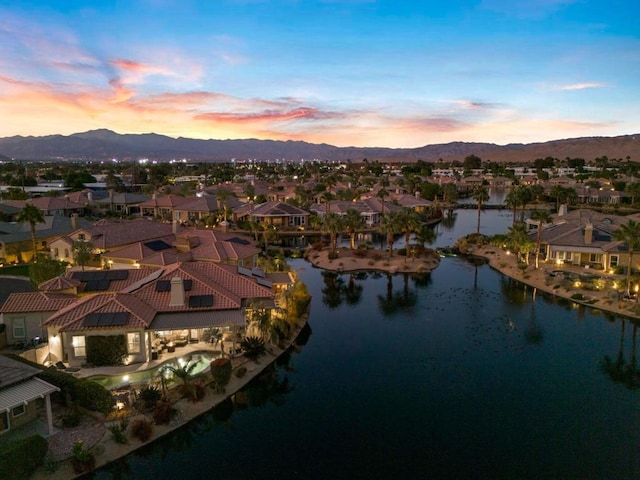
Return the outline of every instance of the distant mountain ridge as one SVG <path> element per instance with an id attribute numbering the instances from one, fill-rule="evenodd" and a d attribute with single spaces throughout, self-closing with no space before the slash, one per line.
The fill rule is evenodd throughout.
<path id="1" fill-rule="evenodd" d="M 429 145 L 417 148 L 344 147 L 323 144 L 315 144 L 302 141 L 284 141 L 249 139 L 233 140 L 203 140 L 180 137 L 174 138 L 153 133 L 145 134 L 119 134 L 107 129 L 100 129 L 65 136 L 55 135 L 36 137 L 17 136 L 0 138 L 0 155 L 17 160 L 101 160 L 115 158 L 122 160 L 133 160 L 143 158 L 162 160 L 186 158 L 195 161 L 227 162 L 234 158 L 239 160 L 254 159 L 262 161 L 279 159 L 296 160 L 359 161 L 415 161 L 419 159 L 429 161 L 463 159 L 468 155 L 475 154 L 483 159 L 501 162 L 525 162 L 549 156 L 560 158 L 583 158 L 588 161 L 605 155 L 610 158 L 629 158 L 640 161 L 640 134 L 611 137 L 586 137 L 551 141 L 540 143 L 499 145 L 490 143 L 457 142 Z"/>

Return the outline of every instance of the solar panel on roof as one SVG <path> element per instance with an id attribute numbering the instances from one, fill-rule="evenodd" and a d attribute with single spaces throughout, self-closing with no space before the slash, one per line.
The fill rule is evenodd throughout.
<path id="1" fill-rule="evenodd" d="M 208 307 L 213 306 L 214 300 L 213 295 L 193 295 L 189 297 L 189 307 L 193 308 L 202 307 Z"/>
<path id="2" fill-rule="evenodd" d="M 272 283 L 271 281 L 261 278 L 257 278 L 256 280 L 258 284 L 266 287 L 271 288 L 273 284 Z"/>
<path id="3" fill-rule="evenodd" d="M 170 281 L 168 280 L 160 280 L 156 282 L 155 292 L 165 292 L 170 291 Z"/>
<path id="4" fill-rule="evenodd" d="M 253 268 L 252 270 L 252 274 L 255 276 L 263 278 L 265 277 L 265 274 L 263 270 L 258 268 Z"/>
<path id="5" fill-rule="evenodd" d="M 124 280 L 128 278 L 128 274 L 129 274 L 128 270 L 111 270 L 106 272 L 106 279 L 113 280 Z"/>
<path id="6" fill-rule="evenodd" d="M 249 277 L 252 276 L 252 271 L 249 269 L 242 267 L 238 266 L 238 268 L 237 270 L 240 275 L 249 276 Z"/>
<path id="7" fill-rule="evenodd" d="M 242 239 L 238 237 L 234 237 L 228 240 L 229 242 L 243 245 L 247 245 L 251 243 L 248 240 Z"/>
<path id="8" fill-rule="evenodd" d="M 99 316 L 102 314 L 90 313 L 83 319 L 83 326 L 88 327 L 94 327 L 98 326 L 99 322 Z"/>
<path id="9" fill-rule="evenodd" d="M 94 291 L 105 291 L 109 289 L 110 284 L 110 280 L 91 280 L 86 282 L 86 285 L 84 290 L 85 292 Z"/>
<path id="10" fill-rule="evenodd" d="M 121 326 L 126 325 L 129 316 L 128 312 L 115 312 L 113 316 L 111 323 L 112 326 Z"/>
<path id="11" fill-rule="evenodd" d="M 171 248 L 171 245 L 161 240 L 155 240 L 148 242 L 144 243 L 144 246 L 154 251 L 160 251 L 165 250 Z"/>
<path id="12" fill-rule="evenodd" d="M 93 273 L 93 279 L 96 280 L 103 280 L 107 278 L 108 271 L 96 271 L 91 273 Z"/>
<path id="13" fill-rule="evenodd" d="M 184 289 L 185 293 L 186 291 L 190 291 L 192 289 L 193 283 L 192 279 L 185 279 L 183 282 Z"/>

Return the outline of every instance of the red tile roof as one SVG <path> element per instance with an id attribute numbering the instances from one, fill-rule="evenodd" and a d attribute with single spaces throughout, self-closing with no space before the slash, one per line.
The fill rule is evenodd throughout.
<path id="1" fill-rule="evenodd" d="M 46 281 L 39 284 L 37 288 L 41 291 L 50 291 L 50 292 L 68 289 L 73 288 L 79 286 L 81 282 L 72 278 L 63 276 L 58 276 Z"/>
<path id="2" fill-rule="evenodd" d="M 74 303 L 77 299 L 76 295 L 69 294 L 40 292 L 22 292 L 11 294 L 0 308 L 0 313 L 19 313 L 32 312 L 57 311 L 66 307 Z"/>

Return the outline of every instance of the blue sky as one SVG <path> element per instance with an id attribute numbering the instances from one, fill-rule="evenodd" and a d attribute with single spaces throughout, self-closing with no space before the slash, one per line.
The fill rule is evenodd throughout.
<path id="1" fill-rule="evenodd" d="M 640 133 L 640 2 L 571 0 L 381 1 L 154 0 L 119 2 L 40 1 L 0 2 L 0 118 L 0 136 L 67 134 L 105 127 L 120 133 L 155 133 L 196 138 L 252 138 L 305 141 L 345 146 L 413 147 L 455 141 L 525 143 L 583 136 L 607 136 Z"/>

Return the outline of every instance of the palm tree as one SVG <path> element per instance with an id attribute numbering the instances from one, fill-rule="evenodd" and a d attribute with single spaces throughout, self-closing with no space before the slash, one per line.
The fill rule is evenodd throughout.
<path id="1" fill-rule="evenodd" d="M 402 225 L 402 229 L 405 235 L 405 262 L 407 257 L 408 258 L 410 251 L 409 245 L 411 233 L 419 231 L 422 224 L 420 216 L 414 209 L 410 208 L 405 208 L 399 212 L 398 217 L 398 222 Z"/>
<path id="2" fill-rule="evenodd" d="M 551 190 L 550 192 L 550 196 L 556 199 L 556 213 L 558 212 L 559 208 L 560 201 L 566 198 L 566 193 L 565 188 L 559 185 L 555 185 Z"/>
<path id="3" fill-rule="evenodd" d="M 383 187 L 377 192 L 376 196 L 381 200 L 381 214 L 384 218 L 385 212 L 385 207 L 384 209 L 385 203 L 385 198 L 389 196 L 389 192 Z"/>
<path id="4" fill-rule="evenodd" d="M 337 247 L 337 236 L 343 229 L 343 221 L 342 217 L 335 213 L 329 213 L 324 216 L 321 227 L 323 233 L 329 234 L 330 238 L 331 250 L 332 254 L 335 254 Z"/>
<path id="5" fill-rule="evenodd" d="M 350 238 L 350 246 L 351 250 L 355 250 L 355 237 L 358 229 L 362 228 L 364 226 L 364 222 L 362 217 L 357 210 L 351 208 L 347 210 L 346 214 L 343 219 L 345 230 L 349 234 Z"/>
<path id="6" fill-rule="evenodd" d="M 476 201 L 477 205 L 477 234 L 480 235 L 480 218 L 481 214 L 482 204 L 489 200 L 489 194 L 487 188 L 483 185 L 479 185 L 474 188 L 472 194 L 472 198 Z"/>
<path id="7" fill-rule="evenodd" d="M 640 246 L 640 224 L 630 219 L 627 224 L 620 226 L 614 233 L 614 238 L 619 241 L 626 243 L 628 250 L 627 280 L 626 285 L 626 294 L 630 295 L 632 259 L 635 250 L 637 250 Z"/>
<path id="8" fill-rule="evenodd" d="M 81 266 L 82 271 L 84 271 L 85 266 L 89 261 L 91 259 L 92 249 L 93 248 L 90 242 L 80 241 L 74 241 L 72 247 L 72 252 L 74 260 L 77 264 Z"/>
<path id="9" fill-rule="evenodd" d="M 523 257 L 526 264 L 530 264 L 528 260 L 530 250 L 535 246 L 527 234 L 526 225 L 519 222 L 509 228 L 507 235 L 507 241 L 509 245 L 518 255 Z"/>
<path id="10" fill-rule="evenodd" d="M 224 189 L 218 189 L 216 193 L 217 200 L 218 204 L 218 209 L 223 211 L 223 218 L 226 223 L 227 219 L 227 201 L 232 192 Z"/>
<path id="11" fill-rule="evenodd" d="M 532 212 L 532 213 L 530 218 L 537 222 L 537 236 L 536 240 L 535 261 L 535 268 L 538 269 L 539 267 L 539 257 L 541 241 L 542 228 L 543 224 L 551 222 L 551 218 L 550 214 L 546 211 L 542 210 L 536 210 Z"/>
<path id="12" fill-rule="evenodd" d="M 402 226 L 400 218 L 396 212 L 387 212 L 382 218 L 379 228 L 380 233 L 385 234 L 387 238 L 387 242 L 388 248 L 389 258 L 392 257 L 393 251 L 393 247 L 394 235 L 402 232 Z"/>
<path id="13" fill-rule="evenodd" d="M 512 210 L 512 225 L 516 224 L 517 209 L 520 203 L 519 194 L 520 190 L 520 186 L 518 185 L 512 188 L 507 195 L 505 199 L 505 205 Z"/>
<path id="14" fill-rule="evenodd" d="M 520 189 L 518 196 L 520 201 L 521 210 L 520 219 L 521 222 L 524 222 L 524 220 L 526 205 L 533 200 L 533 195 L 531 189 L 527 186 L 523 184 Z"/>
<path id="15" fill-rule="evenodd" d="M 329 191 L 326 191 L 322 193 L 321 198 L 324 200 L 325 204 L 325 214 L 329 214 L 330 212 L 330 207 L 331 201 L 335 198 L 334 194 Z"/>
<path id="16" fill-rule="evenodd" d="M 423 248 L 426 244 L 430 244 L 434 242 L 437 236 L 434 228 L 427 224 L 421 224 L 420 229 L 416 232 L 415 239 Z"/>
<path id="17" fill-rule="evenodd" d="M 28 223 L 30 228 L 32 245 L 33 258 L 33 262 L 37 261 L 36 229 L 36 224 L 45 222 L 43 213 L 38 208 L 31 204 L 26 204 L 16 217 L 16 221 L 21 224 L 24 223 Z"/>

